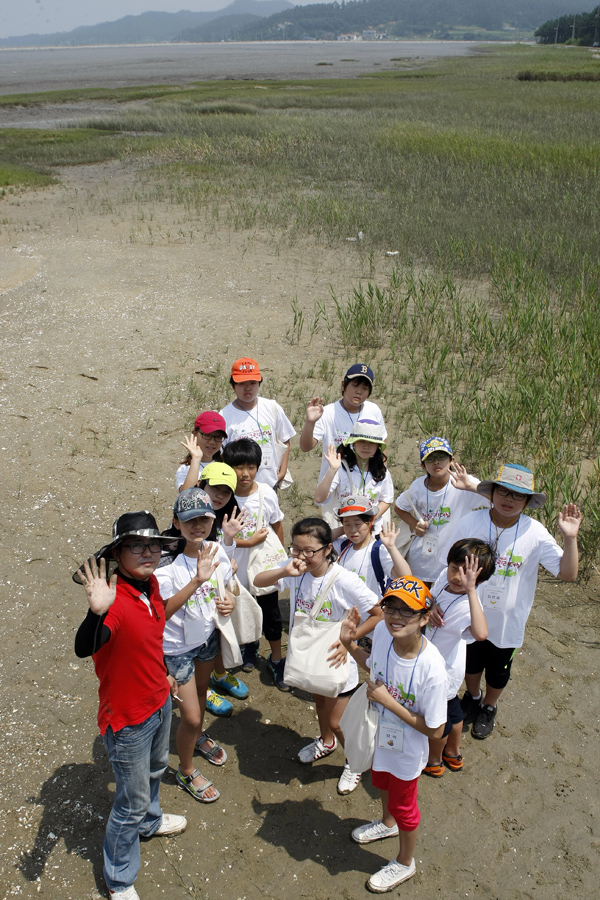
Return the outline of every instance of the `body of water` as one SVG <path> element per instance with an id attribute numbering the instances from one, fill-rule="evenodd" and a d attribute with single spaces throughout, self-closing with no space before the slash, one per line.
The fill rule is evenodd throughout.
<path id="1" fill-rule="evenodd" d="M 150 84 L 185 84 L 193 81 L 230 78 L 271 79 L 288 79 L 348 77 L 395 67 L 394 59 L 421 59 L 465 55 L 475 47 L 474 43 L 436 41 L 420 42 L 370 41 L 360 42 L 285 42 L 130 45 L 62 48 L 0 49 L 0 94 L 6 94 L 103 86 L 113 87 Z"/>

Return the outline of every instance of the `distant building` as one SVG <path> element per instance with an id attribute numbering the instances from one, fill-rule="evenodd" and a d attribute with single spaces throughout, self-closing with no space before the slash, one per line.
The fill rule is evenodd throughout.
<path id="1" fill-rule="evenodd" d="M 339 34 L 337 40 L 340 41 L 355 41 L 360 40 L 360 35 L 356 33 L 347 33 L 343 34 Z"/>
<path id="2" fill-rule="evenodd" d="M 374 29 L 367 29 L 362 32 L 362 40 L 376 40 L 378 37 L 378 32 Z"/>

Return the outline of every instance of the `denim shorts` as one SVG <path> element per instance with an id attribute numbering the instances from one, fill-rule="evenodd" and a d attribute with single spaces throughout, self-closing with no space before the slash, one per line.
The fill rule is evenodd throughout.
<path id="1" fill-rule="evenodd" d="M 164 658 L 166 667 L 169 674 L 176 680 L 178 684 L 185 684 L 191 679 L 194 674 L 194 661 L 207 662 L 214 660 L 218 655 L 220 651 L 219 629 L 215 629 L 209 638 L 207 642 L 191 650 L 179 655 L 166 655 Z"/>

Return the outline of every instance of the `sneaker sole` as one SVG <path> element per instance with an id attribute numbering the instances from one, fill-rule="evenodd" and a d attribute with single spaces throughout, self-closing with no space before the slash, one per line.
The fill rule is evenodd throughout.
<path id="1" fill-rule="evenodd" d="M 399 879 L 389 886 L 385 887 L 379 887 L 371 885 L 370 878 L 366 883 L 366 888 L 373 893 L 383 893 L 390 892 L 398 886 L 411 878 L 416 874 L 416 870 L 413 870 Z"/>
<path id="2" fill-rule="evenodd" d="M 367 844 L 372 843 L 390 838 L 399 836 L 398 829 L 388 834 L 370 838 L 366 839 L 360 839 L 351 834 L 351 839 L 358 844 Z"/>

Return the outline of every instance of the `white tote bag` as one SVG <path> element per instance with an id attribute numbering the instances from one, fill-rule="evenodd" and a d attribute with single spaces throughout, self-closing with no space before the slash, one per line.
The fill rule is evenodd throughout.
<path id="1" fill-rule="evenodd" d="M 335 568 L 319 599 L 308 614 L 302 611 L 295 611 L 293 628 L 290 634 L 285 665 L 285 680 L 288 685 L 296 687 L 311 693 L 335 698 L 343 690 L 350 673 L 350 663 L 349 659 L 338 668 L 332 667 L 327 659 L 331 654 L 330 647 L 339 640 L 342 621 L 318 621 L 317 618 L 330 591 L 341 570 Z"/>
<path id="2" fill-rule="evenodd" d="M 288 445 L 280 441 L 277 435 L 278 414 L 276 401 L 271 400 L 271 408 L 273 417 L 275 421 L 275 447 L 278 469 L 284 454 L 288 449 Z M 284 490 L 290 487 L 293 483 L 293 478 L 288 466 L 285 476 L 277 486 L 279 490 Z"/>
<path id="3" fill-rule="evenodd" d="M 413 541 L 416 536 L 415 532 L 411 530 L 409 525 L 405 522 L 402 519 L 399 526 L 399 532 L 395 543 L 396 547 L 404 558 L 406 559 Z M 408 496 L 414 517 L 419 521 L 422 518 L 415 508 L 410 492 L 408 491 Z"/>
<path id="4" fill-rule="evenodd" d="M 224 665 L 226 669 L 234 668 L 242 664 L 242 655 L 232 620 L 232 615 L 224 616 L 216 610 L 214 616 L 215 624 L 220 633 L 220 647 Z M 222 574 L 218 566 L 216 571 L 219 593 L 220 598 L 224 598 L 225 594 L 225 589 Z"/>
<path id="5" fill-rule="evenodd" d="M 270 529 L 265 541 L 253 548 L 248 561 L 247 571 L 249 590 L 254 597 L 273 592 L 275 587 L 271 586 L 259 588 L 254 585 L 254 578 L 258 573 L 283 566 L 289 557 L 271 526 L 267 526 Z M 264 498 L 264 485 L 258 482 L 258 487 L 260 499 L 257 520 L 257 531 L 262 527 L 262 517 Z"/>
<path id="6" fill-rule="evenodd" d="M 262 633 L 263 617 L 261 608 L 250 592 L 234 576 L 235 588 L 232 592 L 236 599 L 236 605 L 231 617 L 238 642 L 242 645 L 259 641 Z"/>
<path id="7" fill-rule="evenodd" d="M 367 699 L 367 684 L 365 681 L 352 696 L 340 720 L 340 727 L 343 731 L 345 744 L 345 753 L 351 772 L 362 773 L 371 767 L 374 754 L 379 718 L 379 712 L 373 704 Z"/>

